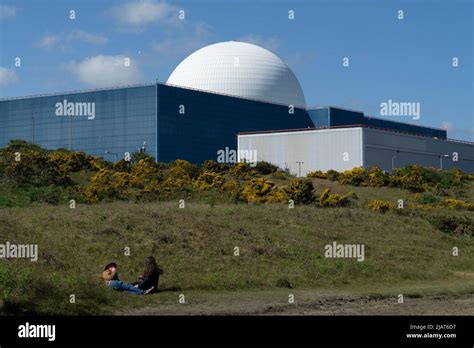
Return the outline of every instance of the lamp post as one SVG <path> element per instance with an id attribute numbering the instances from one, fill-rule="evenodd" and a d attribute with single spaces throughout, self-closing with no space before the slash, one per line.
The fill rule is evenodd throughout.
<path id="1" fill-rule="evenodd" d="M 395 169 L 395 160 L 400 152 L 400 150 L 397 150 L 397 155 L 392 156 L 391 162 L 392 164 L 392 171 L 396 170 Z"/>
<path id="2" fill-rule="evenodd" d="M 444 155 L 440 155 L 440 169 L 443 170 L 443 158 L 451 157 L 451 156 L 446 154 Z"/>
<path id="3" fill-rule="evenodd" d="M 146 152 L 146 141 L 144 141 L 142 146 L 139 150 L 139 152 L 144 153 Z"/>
<path id="4" fill-rule="evenodd" d="M 305 164 L 304 163 L 303 161 L 296 161 L 297 165 L 298 163 L 299 168 L 298 173 L 298 177 L 301 177 L 301 164 Z"/>
<path id="5" fill-rule="evenodd" d="M 111 151 L 107 150 L 105 152 L 106 154 L 110 154 L 115 156 L 115 162 L 119 161 L 118 160 L 118 154 L 110 152 Z"/>

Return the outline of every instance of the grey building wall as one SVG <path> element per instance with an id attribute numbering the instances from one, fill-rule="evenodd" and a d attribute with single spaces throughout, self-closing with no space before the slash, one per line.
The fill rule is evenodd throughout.
<path id="1" fill-rule="evenodd" d="M 474 144 L 470 143 L 430 138 L 368 128 L 356 127 L 345 128 L 245 134 L 240 134 L 238 138 L 238 145 L 239 151 L 257 151 L 257 160 L 270 162 L 283 169 L 287 168 L 295 175 L 299 174 L 298 162 L 304 162 L 301 166 L 301 175 L 305 176 L 307 172 L 317 170 L 326 171 L 331 169 L 339 171 L 349 170 L 353 168 L 362 166 L 368 168 L 376 166 L 388 171 L 392 171 L 392 159 L 395 168 L 402 167 L 412 164 L 440 168 L 442 155 L 443 169 L 458 168 L 469 173 L 474 173 Z M 458 162 L 453 161 L 453 153 L 458 153 Z"/>
<path id="2" fill-rule="evenodd" d="M 238 135 L 238 145 L 239 153 L 249 151 L 257 151 L 257 160 L 270 162 L 283 169 L 288 169 L 293 175 L 300 175 L 298 162 L 302 162 L 301 167 L 301 176 L 305 176 L 310 171 L 320 170 L 325 171 L 332 169 L 342 171 L 362 166 L 363 161 L 362 154 L 362 128 L 342 128 L 340 129 L 308 130 L 286 132 L 243 134 Z"/>
<path id="3" fill-rule="evenodd" d="M 363 128 L 364 150 L 364 166 L 368 168 L 373 166 L 377 166 L 388 171 L 392 170 L 392 159 L 395 167 L 403 167 L 410 164 L 415 164 L 437 168 L 441 168 L 441 160 L 444 169 L 458 168 L 470 173 L 474 173 L 474 144 L 470 143 L 416 136 L 379 130 Z M 458 162 L 453 161 L 453 153 L 458 153 Z"/>

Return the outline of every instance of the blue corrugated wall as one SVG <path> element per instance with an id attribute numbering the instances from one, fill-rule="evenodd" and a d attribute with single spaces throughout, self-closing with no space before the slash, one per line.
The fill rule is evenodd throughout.
<path id="1" fill-rule="evenodd" d="M 284 106 L 225 96 L 163 85 L 159 85 L 158 92 L 158 160 L 164 162 L 171 161 L 177 158 L 184 159 L 194 163 L 199 163 L 208 159 L 217 160 L 217 151 L 226 148 L 237 150 L 237 134 L 240 132 L 302 128 L 312 127 L 313 125 L 306 111 L 302 109 L 294 109 L 294 114 L 289 114 L 288 106 Z M 179 111 L 182 104 L 186 113 L 180 115 Z"/>

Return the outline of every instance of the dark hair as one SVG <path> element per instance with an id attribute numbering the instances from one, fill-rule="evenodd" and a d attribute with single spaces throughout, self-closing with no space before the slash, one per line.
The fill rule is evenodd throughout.
<path id="1" fill-rule="evenodd" d="M 152 256 L 150 256 L 145 259 L 144 276 L 150 276 L 156 272 L 159 274 L 163 274 L 163 270 L 158 266 L 154 257 Z"/>
<path id="2" fill-rule="evenodd" d="M 104 267 L 104 271 L 107 270 L 112 267 L 117 268 L 117 264 L 113 262 L 108 264 Z"/>

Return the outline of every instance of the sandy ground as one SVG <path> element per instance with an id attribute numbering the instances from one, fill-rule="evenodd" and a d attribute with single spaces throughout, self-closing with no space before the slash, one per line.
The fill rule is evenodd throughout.
<path id="1" fill-rule="evenodd" d="M 295 295 L 295 302 L 291 304 L 282 302 L 283 296 L 276 298 L 272 296 L 246 296 L 239 293 L 228 293 L 215 296 L 213 300 L 206 298 L 197 298 L 185 304 L 177 304 L 166 303 L 154 305 L 135 310 L 117 313 L 121 315 L 474 315 L 474 294 L 458 296 L 430 296 L 404 299 L 404 303 L 398 303 L 397 297 L 383 298 L 324 295 L 319 295 L 317 300 L 309 299 L 306 293 L 303 300 L 298 301 L 298 295 Z M 161 296 L 157 294 L 151 296 Z"/>

